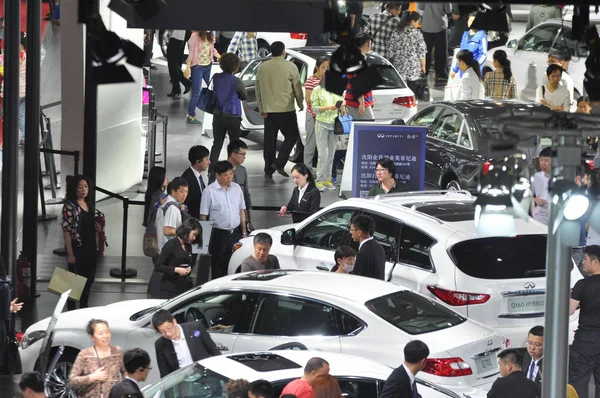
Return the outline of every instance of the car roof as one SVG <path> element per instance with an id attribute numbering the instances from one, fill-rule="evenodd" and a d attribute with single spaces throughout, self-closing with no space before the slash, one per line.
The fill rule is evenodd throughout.
<path id="1" fill-rule="evenodd" d="M 518 110 L 525 111 L 529 111 L 535 109 L 537 113 L 547 111 L 549 114 L 553 112 L 541 104 L 526 101 L 514 100 L 478 100 L 448 101 L 433 102 L 428 107 L 422 108 L 425 109 L 438 104 L 442 104 L 454 108 L 462 113 L 467 114 L 474 118 L 485 117 L 495 117 L 505 112 Z"/>
<path id="2" fill-rule="evenodd" d="M 207 283 L 203 285 L 202 292 L 208 289 L 239 288 L 275 291 L 280 290 L 287 293 L 297 292 L 301 294 L 308 291 L 327 296 L 333 296 L 357 303 L 361 305 L 370 300 L 407 289 L 376 279 L 323 271 L 302 271 L 281 269 L 283 270 L 269 270 L 229 275 Z M 285 262 L 280 264 L 285 269 Z M 333 261 L 333 252 L 331 260 Z"/>
<path id="3" fill-rule="evenodd" d="M 291 55 L 294 53 L 298 53 L 309 57 L 316 60 L 318 58 L 322 56 L 326 56 L 331 57 L 338 47 L 326 46 L 311 46 L 309 47 L 302 47 L 289 49 L 288 53 Z M 378 54 L 371 51 L 372 52 L 367 53 L 366 57 L 369 64 L 376 64 L 378 65 L 383 64 L 388 65 L 389 63 L 385 58 Z"/>

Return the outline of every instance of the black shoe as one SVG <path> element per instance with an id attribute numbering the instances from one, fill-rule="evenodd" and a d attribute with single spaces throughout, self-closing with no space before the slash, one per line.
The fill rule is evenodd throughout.
<path id="1" fill-rule="evenodd" d="M 191 82 L 190 84 L 185 86 L 183 94 L 185 95 L 185 94 L 189 93 L 192 87 L 192 86 Z"/>
<path id="2" fill-rule="evenodd" d="M 271 165 L 271 168 L 276 170 L 280 175 L 287 178 L 288 176 L 289 178 L 289 174 L 285 172 L 284 168 L 274 163 L 274 164 Z"/>
<path id="3" fill-rule="evenodd" d="M 270 178 L 272 178 L 273 175 L 276 170 L 276 169 L 275 165 L 273 165 L 265 167 L 265 177 Z"/>
<path id="4" fill-rule="evenodd" d="M 180 95 L 182 93 L 173 91 L 170 93 L 166 95 L 169 97 L 174 98 Z"/>

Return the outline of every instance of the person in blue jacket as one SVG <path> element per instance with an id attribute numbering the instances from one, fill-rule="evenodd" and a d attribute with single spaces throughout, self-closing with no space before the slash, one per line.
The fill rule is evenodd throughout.
<path id="1" fill-rule="evenodd" d="M 477 13 L 474 12 L 470 14 L 468 21 L 468 25 L 470 29 L 464 32 L 462 38 L 460 46 L 460 50 L 469 50 L 473 55 L 475 60 L 477 60 L 482 69 L 484 63 L 487 58 L 488 42 L 486 31 L 470 28 L 475 18 Z M 451 80 L 459 70 L 457 63 L 455 63 L 450 76 Z M 459 75 L 462 77 L 462 70 Z"/>

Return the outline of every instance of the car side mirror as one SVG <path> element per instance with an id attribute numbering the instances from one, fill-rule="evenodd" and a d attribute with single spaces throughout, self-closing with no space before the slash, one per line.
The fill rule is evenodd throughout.
<path id="1" fill-rule="evenodd" d="M 513 39 L 509 41 L 508 42 L 506 46 L 508 46 L 506 47 L 512 49 L 516 48 L 518 43 L 517 39 Z"/>
<path id="2" fill-rule="evenodd" d="M 281 244 L 284 245 L 295 245 L 296 243 L 296 231 L 293 227 L 289 229 L 284 231 L 281 236 Z"/>

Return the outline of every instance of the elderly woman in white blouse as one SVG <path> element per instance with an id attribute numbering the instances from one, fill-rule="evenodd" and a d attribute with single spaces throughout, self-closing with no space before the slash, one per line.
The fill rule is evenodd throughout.
<path id="1" fill-rule="evenodd" d="M 479 63 L 474 58 L 473 54 L 468 50 L 461 50 L 456 54 L 458 68 L 463 72 L 458 91 L 457 100 L 463 100 L 480 99 L 484 98 L 484 87 L 482 81 Z"/>

